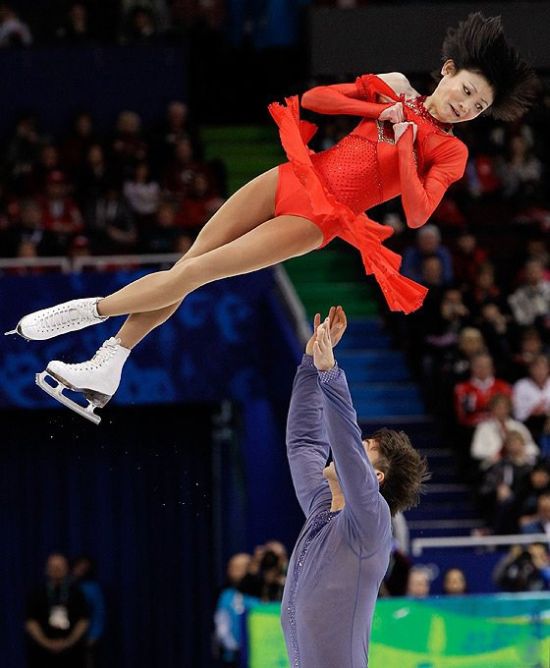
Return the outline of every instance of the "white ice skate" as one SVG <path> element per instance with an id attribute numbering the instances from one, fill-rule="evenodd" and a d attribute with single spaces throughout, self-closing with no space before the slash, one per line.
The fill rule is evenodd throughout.
<path id="1" fill-rule="evenodd" d="M 21 319 L 15 329 L 4 333 L 8 335 L 17 334 L 28 340 L 46 340 L 70 332 L 79 330 L 92 325 L 98 324 L 106 320 L 108 316 L 100 316 L 97 310 L 97 302 L 102 298 L 90 298 L 73 300 L 31 313 Z"/>
<path id="2" fill-rule="evenodd" d="M 94 409 L 104 407 L 116 391 L 119 385 L 123 366 L 130 353 L 129 349 L 122 347 L 119 339 L 109 338 L 99 349 L 91 360 L 80 363 L 70 364 L 55 360 L 49 363 L 45 371 L 36 375 L 36 383 L 47 393 L 58 401 L 83 417 L 97 424 L 101 421 L 101 417 L 95 414 Z M 82 393 L 88 403 L 87 407 L 77 403 L 63 393 L 64 389 Z M 48 381 L 53 381 L 55 385 Z"/>

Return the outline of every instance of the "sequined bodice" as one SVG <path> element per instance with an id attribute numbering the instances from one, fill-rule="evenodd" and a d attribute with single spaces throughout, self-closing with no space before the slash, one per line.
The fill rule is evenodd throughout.
<path id="1" fill-rule="evenodd" d="M 388 138 L 383 149 L 379 143 L 379 134 L 383 132 L 386 124 L 372 121 L 362 121 L 353 132 L 342 139 L 333 147 L 312 156 L 312 162 L 325 184 L 338 200 L 358 214 L 394 196 L 399 193 L 397 155 L 392 137 Z M 393 173 L 392 182 L 383 181 L 386 172 Z M 388 170 L 389 162 L 393 168 Z"/>
<path id="2" fill-rule="evenodd" d="M 327 186 L 339 201 L 358 213 L 384 200 L 378 162 L 377 143 L 371 139 L 360 134 L 352 133 L 344 138 L 334 146 L 313 156 L 312 161 L 319 174 L 324 180 Z"/>
<path id="3" fill-rule="evenodd" d="M 353 131 L 334 146 L 311 157 L 312 162 L 325 184 L 338 200 L 357 213 L 365 211 L 400 194 L 401 190 L 398 159 L 392 123 L 369 119 L 363 119 Z M 425 132 L 448 132 L 451 126 L 441 123 L 430 114 L 424 106 L 424 95 L 413 99 L 403 101 L 405 112 L 408 119 L 422 125 Z M 421 155 L 418 165 L 421 169 Z"/>

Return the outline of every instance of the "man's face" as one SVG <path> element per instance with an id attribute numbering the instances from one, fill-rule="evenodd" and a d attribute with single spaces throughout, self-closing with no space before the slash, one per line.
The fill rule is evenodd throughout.
<path id="1" fill-rule="evenodd" d="M 46 566 L 46 576 L 52 581 L 58 583 L 62 581 L 68 574 L 68 564 L 66 559 L 63 555 L 57 554 L 53 554 L 48 558 Z"/>
<path id="2" fill-rule="evenodd" d="M 379 469 L 377 468 L 378 462 L 380 456 L 379 451 L 379 443 L 374 439 L 363 439 L 363 446 L 368 457 L 378 477 L 379 484 L 384 480 L 384 473 Z M 324 478 L 330 481 L 339 482 L 334 462 L 333 460 L 324 470 L 323 473 Z"/>
<path id="3" fill-rule="evenodd" d="M 472 376 L 480 380 L 486 380 L 493 375 L 493 366 L 492 361 L 489 357 L 485 356 L 480 356 L 475 359 L 472 365 Z"/>

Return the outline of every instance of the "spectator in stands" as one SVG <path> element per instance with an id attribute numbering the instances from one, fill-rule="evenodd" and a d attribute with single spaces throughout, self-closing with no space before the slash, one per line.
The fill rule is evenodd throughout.
<path id="1" fill-rule="evenodd" d="M 529 365 L 538 357 L 545 354 L 545 348 L 539 331 L 534 327 L 528 327 L 522 331 L 520 339 L 519 350 L 513 355 L 514 369 L 514 378 L 520 378 L 526 376 L 528 372 Z"/>
<path id="2" fill-rule="evenodd" d="M 522 533 L 527 534 L 542 534 L 544 533 L 550 536 L 550 493 L 543 493 L 538 496 L 537 503 L 537 511 L 530 521 L 524 524 L 521 528 Z"/>
<path id="3" fill-rule="evenodd" d="M 455 350 L 459 335 L 468 317 L 469 313 L 462 300 L 461 292 L 453 287 L 444 291 L 438 310 L 434 312 L 433 308 L 434 304 L 432 300 L 427 300 L 423 314 L 425 331 L 423 360 L 424 376 L 428 384 L 429 389 L 426 393 L 426 399 L 429 406 L 435 406 L 441 397 L 437 389 L 437 379 L 441 372 L 442 365 L 447 356 Z"/>
<path id="4" fill-rule="evenodd" d="M 164 188 L 171 194 L 180 199 L 187 195 L 191 187 L 197 173 L 206 172 L 205 166 L 195 159 L 192 143 L 189 138 L 182 138 L 176 142 L 172 161 L 168 166 L 165 172 L 163 182 Z"/>
<path id="5" fill-rule="evenodd" d="M 113 168 L 117 177 L 123 180 L 130 177 L 133 171 L 136 162 L 142 162 L 147 159 L 148 151 L 148 147 L 142 135 L 142 127 L 140 115 L 132 111 L 123 111 L 118 115 L 115 133 L 111 145 L 111 150 L 113 161 Z"/>
<path id="6" fill-rule="evenodd" d="M 124 184 L 123 189 L 124 194 L 138 223 L 141 227 L 154 216 L 158 209 L 160 200 L 160 186 L 158 182 L 151 177 L 149 165 L 145 162 L 140 162 L 135 166 L 132 179 L 127 180 Z"/>
<path id="7" fill-rule="evenodd" d="M 517 419 L 523 422 L 528 426 L 536 440 L 541 436 L 546 421 L 550 413 L 550 372 L 548 358 L 543 354 L 534 359 L 528 367 L 529 375 L 516 382 L 513 389 L 513 398 L 514 414 Z"/>
<path id="8" fill-rule="evenodd" d="M 542 173 L 542 165 L 540 161 L 534 154 L 525 137 L 519 133 L 510 138 L 507 158 L 500 164 L 499 169 L 500 178 L 503 185 L 503 194 L 505 198 L 514 200 L 517 204 L 525 204 L 527 199 L 535 194 L 540 184 Z"/>
<path id="9" fill-rule="evenodd" d="M 20 208 L 20 216 L 17 224 L 14 229 L 18 243 L 27 242 L 31 243 L 41 252 L 42 245 L 44 241 L 44 226 L 42 218 L 42 210 L 36 199 L 27 199 L 22 202 Z"/>
<path id="10" fill-rule="evenodd" d="M 525 453 L 529 463 L 534 464 L 539 453 L 539 449 L 533 440 L 529 430 L 520 422 L 511 418 L 512 402 L 510 396 L 503 394 L 496 394 L 491 399 L 488 406 L 490 414 L 476 426 L 471 445 L 471 457 L 479 462 L 481 468 L 485 469 L 502 459 L 502 452 L 507 436 L 511 433 L 519 434 L 522 438 L 525 445 Z"/>
<path id="11" fill-rule="evenodd" d="M 420 566 L 413 566 L 409 572 L 406 595 L 415 598 L 426 598 L 430 595 L 431 579 L 430 574 L 427 568 Z"/>
<path id="12" fill-rule="evenodd" d="M 61 153 L 64 166 L 72 173 L 76 172 L 83 164 L 91 146 L 97 143 L 97 139 L 94 131 L 93 118 L 89 112 L 79 112 L 75 118 L 72 130 L 65 140 L 61 149 Z"/>
<path id="13" fill-rule="evenodd" d="M 244 553 L 240 553 L 233 556 L 228 562 L 225 585 L 218 599 L 214 618 L 215 628 L 215 638 L 221 663 L 225 668 L 237 668 L 241 665 L 240 658 L 242 627 L 242 616 L 250 606 L 260 601 L 259 599 L 243 594 L 239 589 L 241 583 L 248 571 L 251 560 L 251 555 Z"/>
<path id="14" fill-rule="evenodd" d="M 150 8 L 146 6 L 140 6 L 138 5 L 131 10 L 128 19 L 128 26 L 125 32 L 124 41 L 129 44 L 144 46 L 154 44 L 157 40 L 157 34 L 154 15 Z"/>
<path id="15" fill-rule="evenodd" d="M 483 337 L 487 344 L 488 350 L 494 360 L 497 374 L 510 378 L 511 335 L 510 318 L 501 309 L 497 303 L 489 302 L 481 307 L 478 317 L 474 321 L 482 333 Z"/>
<path id="16" fill-rule="evenodd" d="M 47 178 L 46 195 L 40 198 L 42 213 L 42 221 L 44 228 L 48 234 L 47 241 L 49 255 L 65 255 L 68 249 L 72 238 L 83 231 L 84 226 L 81 214 L 75 202 L 68 194 L 68 185 L 64 174 L 59 171 L 52 171 Z"/>
<path id="17" fill-rule="evenodd" d="M 23 114 L 17 121 L 14 135 L 9 142 L 6 153 L 6 165 L 10 180 L 16 194 L 29 194 L 29 180 L 34 164 L 37 160 L 44 138 L 38 133 L 36 118 L 33 114 Z"/>
<path id="18" fill-rule="evenodd" d="M 176 223 L 176 217 L 173 205 L 167 202 L 162 202 L 158 208 L 156 215 L 152 224 L 143 226 L 143 230 L 140 233 L 140 245 L 145 252 L 156 253 L 170 253 L 174 252 L 180 236 L 181 232 Z"/>
<path id="19" fill-rule="evenodd" d="M 64 22 L 57 29 L 55 34 L 58 40 L 64 43 L 74 45 L 84 45 L 89 44 L 95 41 L 94 33 L 90 24 L 89 16 L 87 7 L 84 2 L 72 2 L 68 9 Z"/>
<path id="20" fill-rule="evenodd" d="M 200 230 L 210 218 L 222 205 L 224 200 L 213 193 L 208 180 L 204 173 L 198 172 L 194 176 L 189 192 L 182 202 L 177 217 L 178 225 L 193 239 L 197 236 Z"/>
<path id="21" fill-rule="evenodd" d="M 473 153 L 468 162 L 465 175 L 469 194 L 474 199 L 490 200 L 495 198 L 499 193 L 501 189 L 501 180 L 496 166 L 494 157 L 490 149 L 486 151 L 479 150 Z"/>
<path id="22" fill-rule="evenodd" d="M 536 543 L 524 547 L 519 545 L 512 546 L 508 554 L 504 556 L 496 566 L 493 572 L 493 580 L 502 590 L 510 592 L 542 591 L 549 588 L 550 572 L 550 562 L 547 545 Z"/>
<path id="23" fill-rule="evenodd" d="M 537 513 L 538 501 L 539 497 L 544 494 L 550 494 L 550 468 L 548 462 L 540 461 L 532 468 L 528 477 L 521 488 L 518 493 L 518 502 L 521 525 L 528 524 Z"/>
<path id="24" fill-rule="evenodd" d="M 61 167 L 59 151 L 56 145 L 48 143 L 42 146 L 38 160 L 33 166 L 29 182 L 29 189 L 31 194 L 43 193 L 46 189 L 48 185 L 50 175 L 54 172 L 61 172 Z"/>
<path id="25" fill-rule="evenodd" d="M 153 143 L 153 158 L 154 166 L 159 169 L 167 164 L 174 154 L 174 150 L 177 142 L 184 139 L 188 139 L 194 144 L 196 141 L 196 132 L 189 122 L 189 112 L 188 107 L 184 102 L 178 101 L 172 101 L 167 108 L 165 121 L 157 131 Z"/>
<path id="26" fill-rule="evenodd" d="M 518 495 L 524 486 L 532 467 L 526 451 L 526 446 L 523 435 L 516 431 L 510 431 L 505 436 L 501 455 L 498 461 L 490 466 L 484 473 L 479 490 L 479 495 L 482 502 L 482 508 L 485 519 L 496 534 L 516 534 L 518 529 L 519 503 Z"/>
<path id="27" fill-rule="evenodd" d="M 546 236 L 535 233 L 527 240 L 525 249 L 527 260 L 537 260 L 544 266 L 544 278 L 548 281 L 550 278 L 550 253 L 547 242 Z"/>
<path id="28" fill-rule="evenodd" d="M 28 638 L 28 668 L 85 668 L 85 636 L 89 627 L 89 614 L 84 596 L 70 581 L 67 558 L 61 554 L 55 553 L 49 556 L 46 565 L 46 582 L 30 594 L 27 606 L 25 627 Z"/>
<path id="29" fill-rule="evenodd" d="M 270 542 L 256 547 L 249 565 L 248 570 L 239 587 L 242 592 L 265 601 L 281 601 L 286 577 L 286 569 L 288 565 L 287 553 Z M 275 545 L 280 546 L 280 542 Z"/>
<path id="30" fill-rule="evenodd" d="M 459 596 L 467 593 L 467 582 L 465 574 L 460 568 L 453 567 L 446 570 L 443 576 L 442 590 L 445 595 L 452 596 Z"/>
<path id="31" fill-rule="evenodd" d="M 454 278 L 458 285 L 463 286 L 468 286 L 473 284 L 481 268 L 486 264 L 488 256 L 486 251 L 480 247 L 474 234 L 468 230 L 464 230 L 458 237 L 456 241 L 456 246 L 453 252 L 453 268 Z"/>
<path id="32" fill-rule="evenodd" d="M 98 254 L 123 254 L 135 252 L 138 239 L 137 230 L 130 210 L 119 189 L 115 185 L 110 185 L 105 189 L 105 194 L 92 201 L 86 212 L 86 221 L 94 252 Z"/>
<path id="33" fill-rule="evenodd" d="M 475 275 L 469 284 L 469 288 L 465 292 L 465 301 L 474 316 L 479 315 L 481 308 L 488 303 L 495 303 L 500 304 L 502 297 L 500 288 L 496 285 L 494 267 L 490 262 L 485 262 L 477 266 Z"/>
<path id="34" fill-rule="evenodd" d="M 471 364 L 473 359 L 478 355 L 487 352 L 485 341 L 480 330 L 473 327 L 464 327 L 460 332 L 458 336 L 457 346 L 455 350 L 449 352 L 443 370 L 446 377 L 448 377 L 453 386 L 460 381 L 466 380 L 469 376 L 471 372 Z"/>
<path id="35" fill-rule="evenodd" d="M 97 653 L 100 641 L 104 633 L 105 623 L 105 602 L 103 592 L 97 580 L 95 561 L 88 556 L 83 555 L 73 560 L 72 571 L 73 583 L 78 587 L 84 596 L 88 607 L 90 623 L 85 637 L 86 643 L 86 668 L 95 668 L 97 664 Z"/>
<path id="36" fill-rule="evenodd" d="M 489 416 L 488 408 L 491 398 L 497 394 L 511 395 L 511 388 L 508 383 L 495 377 L 492 357 L 484 352 L 474 357 L 471 364 L 471 374 L 469 380 L 458 384 L 455 388 L 455 409 L 458 422 L 461 426 L 473 429 L 478 424 Z"/>
<path id="37" fill-rule="evenodd" d="M 515 321 L 521 326 L 537 326 L 541 331 L 548 330 L 550 326 L 547 321 L 550 313 L 550 281 L 544 278 L 544 265 L 538 260 L 529 260 L 525 266 L 525 276 L 523 284 L 509 297 L 509 302 Z"/>
<path id="38" fill-rule="evenodd" d="M 0 5 L 0 48 L 13 47 L 30 46 L 33 40 L 29 27 L 20 19 L 11 5 L 3 2 Z"/>
<path id="39" fill-rule="evenodd" d="M 105 153 L 100 143 L 92 143 L 88 149 L 83 163 L 77 173 L 77 195 L 80 206 L 85 210 L 92 208 L 96 205 L 98 200 L 114 182 L 114 178 L 109 168 L 105 159 Z"/>
<path id="40" fill-rule="evenodd" d="M 437 227 L 431 224 L 427 224 L 418 230 L 416 237 L 416 245 L 406 248 L 403 256 L 402 273 L 407 276 L 418 282 L 422 282 L 422 262 L 426 257 L 433 256 L 438 257 L 441 262 L 442 268 L 442 280 L 444 285 L 448 285 L 453 279 L 452 257 L 448 248 L 441 243 L 441 235 Z"/>

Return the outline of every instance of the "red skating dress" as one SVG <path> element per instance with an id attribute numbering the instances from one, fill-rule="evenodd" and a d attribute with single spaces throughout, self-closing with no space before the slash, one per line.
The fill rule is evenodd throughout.
<path id="1" fill-rule="evenodd" d="M 280 166 L 275 213 L 301 216 L 310 220 L 322 230 L 324 237 L 322 247 L 335 237 L 340 237 L 360 251 L 366 273 L 374 275 L 391 310 L 409 313 L 420 307 L 427 291 L 425 287 L 399 274 L 401 257 L 382 244 L 394 231 L 365 216 L 365 210 L 400 195 L 409 227 L 420 227 L 428 220 L 450 185 L 463 176 L 468 154 L 466 146 L 449 132 L 450 128 L 442 124 L 429 114 L 423 105 L 424 98 L 406 99 L 397 95 L 385 82 L 375 75 L 364 75 L 356 80 L 351 96 L 348 83 L 345 96 L 337 86 L 318 87 L 309 99 L 308 108 L 322 113 L 359 115 L 363 117 L 355 129 L 330 149 L 315 154 L 306 145 L 316 131 L 316 126 L 299 119 L 299 102 L 296 96 L 286 99 L 286 105 L 274 103 L 268 107 L 279 128 L 281 141 L 289 162 Z M 410 127 L 395 144 L 392 123 L 377 121 L 381 112 L 396 101 L 402 101 L 406 120 L 417 124 L 417 137 L 415 142 Z M 382 104 L 377 102 L 379 95 L 394 101 Z"/>

